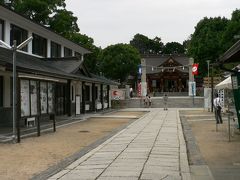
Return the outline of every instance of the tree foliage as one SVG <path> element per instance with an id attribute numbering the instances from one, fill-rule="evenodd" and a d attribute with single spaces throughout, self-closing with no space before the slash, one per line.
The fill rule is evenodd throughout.
<path id="1" fill-rule="evenodd" d="M 167 43 L 166 43 L 163 49 L 163 52 L 161 53 L 166 54 L 181 54 L 185 53 L 185 50 L 183 45 L 177 42 L 169 42 Z"/>
<path id="2" fill-rule="evenodd" d="M 195 62 L 199 62 L 200 66 L 200 72 L 202 72 L 204 76 L 206 73 L 207 65 L 206 60 L 210 60 L 210 62 L 214 62 L 228 49 L 238 40 L 233 37 L 236 35 L 240 35 L 240 10 L 236 9 L 232 14 L 232 16 L 230 20 L 223 17 L 208 18 L 206 17 L 199 21 L 196 27 L 195 26 L 195 31 L 187 42 L 186 44 L 188 44 L 187 49 L 188 54 L 194 58 Z"/>
<path id="3" fill-rule="evenodd" d="M 207 65 L 206 61 L 209 60 L 213 63 L 219 56 L 223 51 L 222 44 L 222 39 L 228 23 L 228 19 L 219 17 L 213 18 L 209 18 L 205 17 L 204 19 L 200 20 L 195 28 L 195 32 L 191 35 L 191 38 L 188 45 L 188 54 L 196 60 L 194 61 L 199 63 L 199 72 L 203 74 L 200 75 L 205 75 L 207 71 Z"/>
<path id="4" fill-rule="evenodd" d="M 136 34 L 132 40 L 131 39 L 130 44 L 138 50 L 140 54 L 160 54 L 162 51 L 163 47 L 163 43 L 161 42 L 161 38 L 157 37 L 153 38 L 155 39 L 150 39 L 146 36 L 141 34 Z"/>
<path id="5" fill-rule="evenodd" d="M 67 9 L 59 9 L 61 10 L 56 10 L 56 12 L 55 14 L 49 21 L 50 28 L 54 30 L 59 34 L 67 38 L 71 38 L 72 34 L 74 33 L 78 33 L 80 29 L 79 28 L 77 24 L 77 17 L 73 16 L 73 13 L 70 11 L 65 10 Z"/>
<path id="6" fill-rule="evenodd" d="M 71 11 L 66 10 L 65 6 L 66 8 L 65 0 L 12 0 L 12 3 L 8 5 L 12 9 L 20 14 L 21 14 L 38 23 L 50 28 L 57 33 L 67 38 L 69 38 L 73 32 L 74 33 L 79 32 L 79 28 L 77 24 L 77 17 L 75 17 Z"/>
<path id="7" fill-rule="evenodd" d="M 94 45 L 94 40 L 86 35 L 79 33 L 80 30 L 77 23 L 78 18 L 73 15 L 73 12 L 66 10 L 65 0 L 13 0 L 11 4 L 9 4 L 10 8 L 19 13 L 31 19 L 36 22 L 48 27 L 52 30 L 68 39 L 69 39 L 78 44 L 88 49 L 93 53 L 85 55 L 85 61 L 86 65 L 90 71 L 94 73 L 98 73 L 98 55 L 101 49 Z M 0 3 L 4 3 L 4 0 L 0 0 Z"/>
<path id="8" fill-rule="evenodd" d="M 72 33 L 70 37 L 70 41 L 71 40 L 76 43 L 81 45 L 86 48 L 90 50 L 93 53 L 85 55 L 85 64 L 89 70 L 91 72 L 97 74 L 99 73 L 99 54 L 101 51 L 102 50 L 94 45 L 94 40 L 90 37 L 84 34 L 85 35 L 78 33 Z"/>
<path id="9" fill-rule="evenodd" d="M 64 9 L 66 5 L 65 2 L 65 0 L 13 0 L 12 3 L 12 7 L 14 10 L 15 11 L 28 17 L 34 21 L 36 22 L 44 25 L 48 25 L 50 19 L 52 14 L 56 13 L 59 8 L 63 8 Z"/>
<path id="10" fill-rule="evenodd" d="M 101 61 L 100 63 L 101 71 L 104 72 L 104 75 L 109 78 L 116 80 L 120 80 L 121 83 L 125 81 L 130 74 L 135 74 L 137 71 L 137 65 L 140 64 L 140 56 L 138 50 L 132 46 L 127 44 L 115 44 L 117 45 L 112 45 L 105 48 L 102 52 L 100 56 Z"/>
<path id="11" fill-rule="evenodd" d="M 223 35 L 223 39 L 222 43 L 224 47 L 223 47 L 225 51 L 229 48 L 238 40 L 240 39 L 234 38 L 236 35 L 240 35 L 240 10 L 235 10 L 234 12 L 233 10 L 232 16 L 230 22 L 229 20 L 226 28 L 226 30 Z"/>

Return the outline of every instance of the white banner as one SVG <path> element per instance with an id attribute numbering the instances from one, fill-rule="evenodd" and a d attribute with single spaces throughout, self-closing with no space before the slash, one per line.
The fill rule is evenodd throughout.
<path id="1" fill-rule="evenodd" d="M 196 96 L 196 82 L 192 81 L 194 82 L 189 82 L 189 96 Z"/>

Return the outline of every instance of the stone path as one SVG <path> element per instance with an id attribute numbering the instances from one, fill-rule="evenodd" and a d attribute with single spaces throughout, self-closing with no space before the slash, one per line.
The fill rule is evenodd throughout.
<path id="1" fill-rule="evenodd" d="M 154 108 L 150 108 L 148 113 L 111 138 L 106 141 L 102 144 L 74 162 L 63 170 L 48 179 L 53 180 L 59 179 L 64 180 L 85 180 L 89 179 L 108 180 L 143 180 L 152 179 L 161 180 L 159 179 L 180 180 L 191 179 L 190 176 L 188 161 L 187 160 L 186 145 L 184 140 L 182 128 L 177 109 L 172 109 L 168 111 L 163 111 L 162 109 Z"/>

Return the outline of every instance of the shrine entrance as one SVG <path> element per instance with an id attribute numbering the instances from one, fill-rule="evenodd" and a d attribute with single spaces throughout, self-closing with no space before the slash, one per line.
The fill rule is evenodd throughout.
<path id="1" fill-rule="evenodd" d="M 177 71 L 173 72 L 165 72 L 154 74 L 149 75 L 147 80 L 148 86 L 148 91 L 149 93 L 156 92 L 188 92 L 188 73 L 180 72 Z"/>

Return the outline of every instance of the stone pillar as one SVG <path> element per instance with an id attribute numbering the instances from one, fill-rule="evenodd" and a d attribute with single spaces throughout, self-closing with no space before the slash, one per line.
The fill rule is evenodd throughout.
<path id="1" fill-rule="evenodd" d="M 146 77 L 146 61 L 143 57 L 141 60 L 142 73 L 141 78 L 141 94 L 142 96 L 146 96 L 147 92 L 147 88 Z"/>
<path id="2" fill-rule="evenodd" d="M 194 75 L 192 73 L 192 66 L 194 62 L 194 59 L 193 58 L 189 58 L 189 76 L 188 89 L 189 91 L 188 92 L 189 96 L 194 96 L 193 93 L 194 91 L 195 93 L 194 86 L 194 82 L 193 84 L 194 80 Z"/>
<path id="3" fill-rule="evenodd" d="M 193 82 L 194 80 L 194 75 L 192 73 L 192 66 L 194 62 L 194 59 L 193 58 L 189 58 L 189 82 Z"/>

